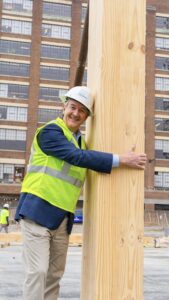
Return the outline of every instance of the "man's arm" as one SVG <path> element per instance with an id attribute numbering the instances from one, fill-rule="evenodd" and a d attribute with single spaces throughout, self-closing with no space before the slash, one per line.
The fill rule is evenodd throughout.
<path id="1" fill-rule="evenodd" d="M 41 149 L 45 154 L 56 157 L 65 161 L 73 165 L 93 170 L 99 172 L 107 173 L 111 173 L 112 167 L 112 154 L 98 151 L 90 150 L 83 150 L 76 147 L 73 143 L 68 141 L 60 127 L 54 124 L 49 124 L 40 131 L 38 138 L 38 142 Z"/>
<path id="2" fill-rule="evenodd" d="M 77 166 L 86 168 L 91 169 L 98 172 L 110 173 L 112 169 L 112 165 L 113 155 L 112 153 L 107 153 L 98 151 L 90 150 L 83 150 L 76 147 L 73 143 L 68 141 L 60 127 L 54 124 L 50 124 L 45 127 L 40 133 L 38 137 L 38 141 L 39 145 L 43 152 L 47 154 L 58 158 L 64 160 L 69 163 Z M 136 147 L 132 147 L 131 151 L 128 152 L 119 156 L 119 165 L 127 166 L 133 168 L 144 169 L 146 161 L 146 155 L 143 153 L 138 154 L 134 152 L 135 148 Z"/>

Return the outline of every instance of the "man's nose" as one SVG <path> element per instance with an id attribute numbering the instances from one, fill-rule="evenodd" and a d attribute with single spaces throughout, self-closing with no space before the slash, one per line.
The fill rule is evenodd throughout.
<path id="1" fill-rule="evenodd" d="M 77 110 L 76 108 L 73 112 L 75 116 L 78 116 L 79 114 L 78 108 Z"/>

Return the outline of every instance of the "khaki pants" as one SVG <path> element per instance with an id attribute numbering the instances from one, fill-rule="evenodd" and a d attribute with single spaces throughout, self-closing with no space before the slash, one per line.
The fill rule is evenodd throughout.
<path id="1" fill-rule="evenodd" d="M 35 223 L 30 220 L 26 219 L 21 220 L 21 225 L 23 237 L 23 258 L 25 269 L 26 276 L 25 278 L 23 296 L 23 300 L 57 300 L 59 292 L 59 284 L 60 280 L 63 275 L 65 267 L 68 245 L 69 240 L 69 236 L 67 233 L 67 216 L 61 224 L 58 229 L 54 230 L 50 230 Z"/>
<path id="2" fill-rule="evenodd" d="M 3 228 L 5 232 L 8 233 L 8 225 L 4 224 L 1 224 L 0 227 L 0 232 L 1 232 Z"/>

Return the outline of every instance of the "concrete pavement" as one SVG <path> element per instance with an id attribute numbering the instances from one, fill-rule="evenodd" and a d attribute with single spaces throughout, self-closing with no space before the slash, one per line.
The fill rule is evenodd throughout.
<path id="1" fill-rule="evenodd" d="M 144 300 L 169 300 L 169 248 L 144 248 L 145 255 L 144 262 Z M 21 300 L 22 298 L 23 269 L 22 264 L 22 244 L 14 243 L 10 246 L 6 247 L 0 249 L 0 300 Z M 67 263 L 66 270 L 63 278 L 61 284 L 60 296 L 60 300 L 80 300 L 80 279 L 81 259 L 82 247 L 69 247 Z"/>
<path id="2" fill-rule="evenodd" d="M 22 244 L 14 243 L 11 246 L 0 248 L 0 300 L 22 300 L 22 288 L 24 277 L 22 262 Z M 68 253 L 67 264 L 65 274 L 61 284 L 60 296 L 59 300 L 69 300 L 67 299 L 76 300 L 80 300 L 80 271 L 81 251 L 81 247 L 69 247 Z"/>
<path id="3" fill-rule="evenodd" d="M 169 300 L 169 248 L 146 248 L 144 252 L 145 253 L 144 258 L 144 300 Z"/>

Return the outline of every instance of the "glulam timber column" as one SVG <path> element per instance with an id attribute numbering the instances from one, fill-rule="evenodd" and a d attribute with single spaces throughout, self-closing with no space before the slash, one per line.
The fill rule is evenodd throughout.
<path id="1" fill-rule="evenodd" d="M 88 79 L 88 85 L 91 89 L 95 100 L 94 111 L 94 117 L 87 122 L 87 132 L 86 137 L 89 148 L 114 153 L 125 153 L 135 143 L 137 152 L 144 152 L 145 85 L 145 0 L 92 0 L 90 2 L 89 19 Z M 144 171 L 136 170 L 123 167 L 113 170 L 111 175 L 99 174 L 92 171 L 88 171 L 85 189 L 83 249 L 82 272 L 81 300 L 143 300 L 143 242 L 144 224 L 143 220 L 144 204 Z"/>

